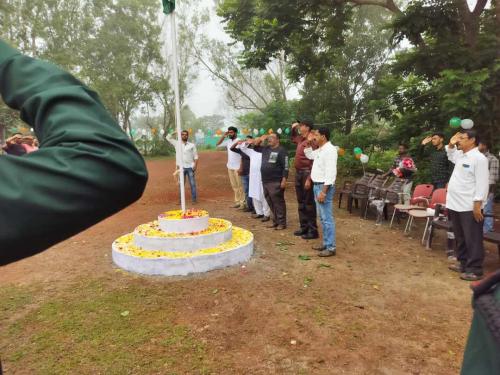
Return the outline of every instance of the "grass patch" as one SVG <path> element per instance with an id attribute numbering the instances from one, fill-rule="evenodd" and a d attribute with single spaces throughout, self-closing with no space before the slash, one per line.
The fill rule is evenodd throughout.
<path id="1" fill-rule="evenodd" d="M 32 291 L 22 287 L 10 285 L 0 289 L 0 322 L 10 317 L 14 313 L 20 310 L 25 306 L 33 302 L 33 295 Z"/>
<path id="2" fill-rule="evenodd" d="M 97 281 L 92 281 L 75 285 L 71 289 L 52 299 L 44 302 L 30 312 L 11 324 L 5 331 L 0 339 L 6 370 L 14 371 L 23 369 L 33 373 L 43 374 L 94 373 L 119 374 L 132 373 L 182 373 L 203 374 L 210 373 L 208 364 L 205 345 L 194 336 L 188 327 L 173 324 L 172 299 L 160 290 L 152 290 L 153 287 L 136 284 L 120 288 Z M 11 313 L 31 299 L 27 293 L 20 293 L 8 306 Z M 129 314 L 121 314 L 126 310 Z"/>

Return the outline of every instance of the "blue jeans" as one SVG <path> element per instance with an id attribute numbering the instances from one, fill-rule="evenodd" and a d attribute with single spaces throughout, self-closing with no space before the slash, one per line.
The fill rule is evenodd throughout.
<path id="1" fill-rule="evenodd" d="M 252 209 L 253 209 L 252 198 L 249 197 L 249 175 L 245 175 L 247 176 L 240 176 L 241 178 L 243 188 L 245 195 L 246 200 L 246 204 L 247 208 Z"/>
<path id="2" fill-rule="evenodd" d="M 485 207 L 483 211 L 485 215 L 493 215 L 494 211 L 493 213 L 494 194 L 492 193 L 488 195 L 488 199 Z M 486 217 L 484 220 L 483 231 L 484 233 L 491 232 L 494 230 L 494 218 L 492 217 Z"/>
<path id="3" fill-rule="evenodd" d="M 192 202 L 197 200 L 197 193 L 196 186 L 195 173 L 192 168 L 185 168 L 183 169 L 184 173 L 184 178 L 188 177 L 191 191 Z"/>
<path id="4" fill-rule="evenodd" d="M 326 197 L 324 203 L 319 203 L 317 199 L 318 195 L 323 189 L 323 184 L 314 184 L 313 188 L 317 211 L 319 214 L 322 227 L 323 231 L 323 246 L 327 248 L 327 249 L 336 248 L 336 229 L 335 222 L 333 214 L 333 198 L 335 191 L 335 187 L 331 186 L 326 194 Z"/>

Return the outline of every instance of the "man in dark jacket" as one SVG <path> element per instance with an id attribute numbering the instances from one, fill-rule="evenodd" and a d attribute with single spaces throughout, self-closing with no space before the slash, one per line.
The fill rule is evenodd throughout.
<path id="1" fill-rule="evenodd" d="M 143 159 L 126 135 L 106 110 L 96 94 L 71 75 L 51 64 L 27 57 L 0 40 L 0 94 L 7 105 L 20 111 L 21 119 L 33 128 L 41 145 L 39 151 L 20 157 L 0 157 L 0 266 L 37 253 L 80 232 L 122 209 L 136 200 L 142 195 L 147 179 L 147 172 Z"/>
<path id="2" fill-rule="evenodd" d="M 262 161 L 261 170 L 263 187 L 266 200 L 270 207 L 273 214 L 273 224 L 268 227 L 278 230 L 282 230 L 286 229 L 286 204 L 284 195 L 289 171 L 288 160 L 288 153 L 286 149 L 280 145 L 280 139 L 278 134 L 271 134 L 260 137 L 256 140 L 254 149 L 258 152 L 262 153 Z M 265 140 L 267 140 L 267 146 L 259 146 Z"/>

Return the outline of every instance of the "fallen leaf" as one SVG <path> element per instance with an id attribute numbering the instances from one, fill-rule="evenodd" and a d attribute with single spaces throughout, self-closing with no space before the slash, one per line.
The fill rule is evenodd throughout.
<path id="1" fill-rule="evenodd" d="M 311 260 L 311 257 L 307 255 L 300 255 L 297 257 L 301 260 L 306 261 Z"/>
<path id="2" fill-rule="evenodd" d="M 129 311 L 124 311 L 119 314 L 123 317 L 125 317 L 129 315 Z"/>

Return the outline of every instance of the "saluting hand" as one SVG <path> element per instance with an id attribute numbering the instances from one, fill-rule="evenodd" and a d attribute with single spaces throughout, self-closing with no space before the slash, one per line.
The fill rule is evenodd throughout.
<path id="1" fill-rule="evenodd" d="M 421 144 L 424 145 L 425 145 L 431 142 L 432 140 L 432 136 L 428 136 L 422 140 Z"/>
<path id="2" fill-rule="evenodd" d="M 450 139 L 450 145 L 454 146 L 458 143 L 462 136 L 462 133 L 458 132 Z"/>

